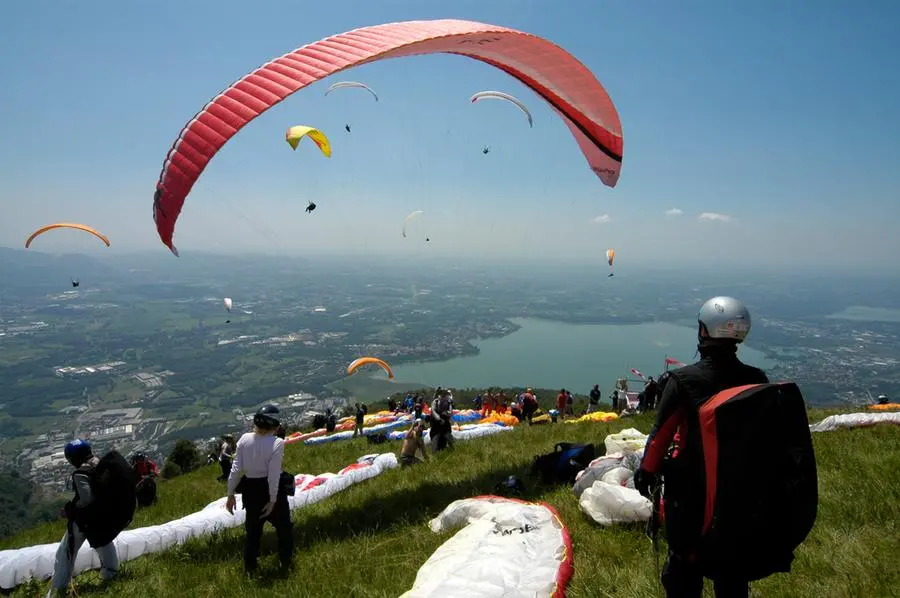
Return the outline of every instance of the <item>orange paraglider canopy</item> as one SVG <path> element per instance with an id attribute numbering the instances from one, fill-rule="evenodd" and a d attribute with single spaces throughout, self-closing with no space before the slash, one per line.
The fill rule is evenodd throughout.
<path id="1" fill-rule="evenodd" d="M 110 246 L 110 242 L 107 237 L 95 229 L 86 225 L 74 223 L 55 223 L 40 228 L 32 233 L 25 241 L 25 248 L 28 248 L 34 239 L 38 236 L 50 230 L 60 228 L 71 228 L 81 230 L 89 233 L 100 239 L 108 247 Z"/>
<path id="2" fill-rule="evenodd" d="M 356 370 L 364 365 L 371 364 L 375 364 L 379 366 L 387 372 L 389 378 L 393 380 L 394 375 L 390 366 L 383 360 L 373 357 L 361 357 L 350 363 L 347 368 L 347 375 L 353 374 Z"/>

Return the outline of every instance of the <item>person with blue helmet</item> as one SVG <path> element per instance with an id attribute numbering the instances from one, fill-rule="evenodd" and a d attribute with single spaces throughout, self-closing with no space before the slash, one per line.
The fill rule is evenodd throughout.
<path id="1" fill-rule="evenodd" d="M 91 528 L 96 518 L 91 506 L 95 506 L 96 498 L 92 481 L 92 475 L 99 462 L 99 458 L 94 455 L 90 443 L 81 439 L 76 439 L 65 444 L 64 454 L 67 461 L 76 468 L 72 476 L 72 481 L 75 492 L 74 498 L 65 504 L 61 513 L 68 521 L 67 530 L 60 543 L 55 558 L 55 565 L 48 597 L 63 595 L 71 581 L 75 558 L 86 539 L 97 552 L 101 563 L 101 574 L 104 580 L 109 580 L 115 577 L 118 569 L 118 554 L 111 538 L 103 537 L 100 541 L 106 542 L 98 547 L 94 541 L 98 534 Z"/>
<path id="2" fill-rule="evenodd" d="M 262 532 L 265 522 L 269 521 L 276 529 L 278 541 L 278 551 L 282 569 L 286 571 L 291 567 L 293 552 L 292 522 L 287 494 L 279 488 L 285 447 L 284 440 L 277 435 L 281 425 L 278 408 L 274 405 L 265 405 L 258 410 L 253 419 L 254 430 L 242 435 L 238 441 L 227 484 L 228 489 L 226 507 L 229 514 L 233 514 L 236 504 L 236 494 L 241 493 L 243 507 L 246 511 L 245 524 L 244 563 L 247 574 L 256 572 Z"/>

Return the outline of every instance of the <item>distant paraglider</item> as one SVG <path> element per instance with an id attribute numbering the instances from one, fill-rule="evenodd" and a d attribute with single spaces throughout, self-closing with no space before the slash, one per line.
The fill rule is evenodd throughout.
<path id="1" fill-rule="evenodd" d="M 490 152 L 490 147 L 488 146 L 484 146 L 482 150 L 482 153 L 486 155 L 487 154 Z"/>
<path id="2" fill-rule="evenodd" d="M 415 220 L 424 213 L 422 210 L 414 210 L 405 217 L 402 229 L 402 237 L 407 239 L 407 233 L 413 222 Z"/>
<path id="3" fill-rule="evenodd" d="M 315 202 L 311 201 L 309 201 L 307 206 L 305 210 L 306 213 L 310 213 L 315 210 L 317 206 Z"/>
<path id="4" fill-rule="evenodd" d="M 340 82 L 337 82 L 328 87 L 324 95 L 326 96 L 333 91 L 337 89 L 350 88 L 359 88 L 367 90 L 372 94 L 376 101 L 378 101 L 378 97 L 375 91 L 368 86 L 362 83 L 353 81 L 344 81 Z"/>
<path id="5" fill-rule="evenodd" d="M 615 251 L 613 248 L 609 248 L 606 253 L 607 261 L 610 267 L 610 272 L 607 277 L 615 276 L 612 270 L 615 255 Z"/>
<path id="6" fill-rule="evenodd" d="M 110 242 L 108 238 L 92 227 L 86 225 L 74 223 L 55 223 L 40 228 L 33 232 L 25 241 L 25 248 L 29 248 L 33 240 L 37 237 L 48 231 L 61 228 L 68 228 L 85 231 L 97 237 L 108 247 L 110 247 Z"/>
<path id="7" fill-rule="evenodd" d="M 225 297 L 223 300 L 223 302 L 225 309 L 229 312 L 231 312 L 233 303 L 231 298 Z"/>
<path id="8" fill-rule="evenodd" d="M 525 115 L 528 121 L 530 127 L 533 127 L 533 119 L 531 114 L 527 107 L 523 102 L 512 95 L 497 91 L 482 91 L 471 96 L 470 100 L 473 104 L 482 99 L 495 99 L 504 100 L 512 103 L 518 107 Z"/>
<path id="9" fill-rule="evenodd" d="M 373 357 L 361 357 L 350 363 L 347 368 L 347 375 L 351 375 L 359 368 L 365 365 L 370 364 L 378 365 L 380 367 L 387 373 L 390 379 L 394 378 L 393 372 L 390 366 L 383 360 Z"/>
<path id="10" fill-rule="evenodd" d="M 345 128 L 346 132 L 350 133 L 351 132 L 351 128 L 349 124 L 345 124 Z"/>
<path id="11" fill-rule="evenodd" d="M 80 284 L 80 282 L 76 279 L 71 279 L 71 283 L 73 288 L 78 288 Z"/>
<path id="12" fill-rule="evenodd" d="M 317 145 L 323 155 L 330 158 L 331 156 L 331 150 L 330 143 L 326 135 L 317 129 L 309 126 L 298 125 L 289 128 L 286 134 L 286 142 L 296 151 L 298 145 L 303 138 L 308 137 Z"/>

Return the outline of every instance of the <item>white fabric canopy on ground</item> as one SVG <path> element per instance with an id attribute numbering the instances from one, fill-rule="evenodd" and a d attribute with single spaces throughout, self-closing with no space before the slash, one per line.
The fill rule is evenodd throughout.
<path id="1" fill-rule="evenodd" d="M 437 517 L 430 522 L 431 530 L 437 533 L 464 526 L 461 530 L 439 547 L 419 570 L 413 587 L 400 598 L 435 598 L 454 597 L 481 598 L 544 598 L 564 596 L 566 586 L 572 574 L 572 546 L 568 532 L 555 510 L 544 503 L 533 503 L 493 496 L 482 496 L 453 502 Z"/>
<path id="2" fill-rule="evenodd" d="M 234 515 L 229 515 L 225 508 L 226 496 L 218 499 L 199 511 L 176 520 L 158 525 L 126 530 L 119 534 L 115 541 L 120 564 L 146 554 L 162 551 L 196 537 L 243 524 L 245 517 L 240 495 L 237 495 L 237 504 Z M 326 473 L 318 475 L 300 474 L 295 477 L 296 490 L 294 496 L 289 498 L 289 505 L 292 510 L 320 501 L 357 483 L 376 476 L 388 469 L 397 467 L 398 461 L 393 453 L 366 455 L 355 463 L 341 470 L 338 474 Z M 0 551 L 0 587 L 8 589 L 34 578 L 45 579 L 52 576 L 58 542 L 23 548 Z M 101 567 L 97 553 L 86 542 L 79 551 L 75 563 L 73 574 Z"/>

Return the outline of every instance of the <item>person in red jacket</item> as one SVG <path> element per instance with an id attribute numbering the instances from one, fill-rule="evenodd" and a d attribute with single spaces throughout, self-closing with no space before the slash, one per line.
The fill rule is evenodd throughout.
<path id="1" fill-rule="evenodd" d="M 562 422 L 565 418 L 568 396 L 566 389 L 563 388 L 557 396 L 556 401 L 556 406 L 559 413 L 559 417 Z"/>
<path id="2" fill-rule="evenodd" d="M 148 458 L 142 453 L 136 453 L 132 459 L 132 466 L 134 471 L 140 479 L 150 476 L 154 477 L 158 477 L 158 468 L 154 461 Z"/>

